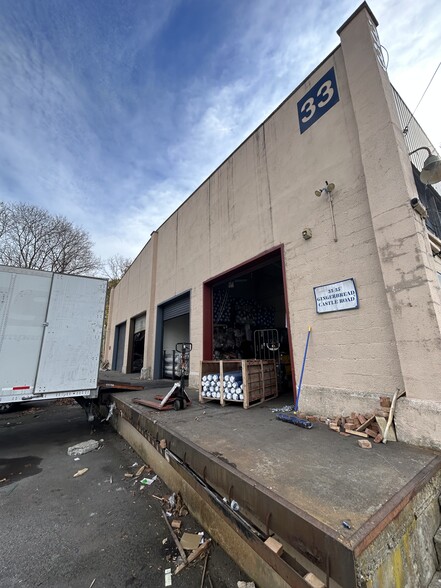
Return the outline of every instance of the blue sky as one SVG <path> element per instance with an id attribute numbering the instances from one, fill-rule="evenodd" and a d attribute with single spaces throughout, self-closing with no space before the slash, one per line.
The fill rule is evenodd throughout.
<path id="1" fill-rule="evenodd" d="M 117 254 L 134 258 L 151 234 L 196 187 L 244 140 L 340 41 L 335 31 L 358 6 L 356 1 L 241 0 L 0 0 L 0 200 L 29 202 L 65 216 L 91 233 L 97 255 L 104 258 Z M 437 0 L 374 0 L 369 3 L 380 24 L 379 35 L 390 56 L 389 76 L 410 108 L 414 108 L 441 58 L 441 14 Z M 441 147 L 441 117 L 439 105 L 441 70 L 415 115 L 437 149 Z"/>

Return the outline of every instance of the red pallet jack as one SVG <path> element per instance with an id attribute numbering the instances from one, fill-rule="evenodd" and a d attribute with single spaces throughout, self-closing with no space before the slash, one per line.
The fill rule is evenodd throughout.
<path id="1" fill-rule="evenodd" d="M 191 404 L 191 401 L 185 390 L 185 377 L 188 373 L 189 361 L 189 355 L 192 349 L 192 344 L 187 342 L 188 343 L 177 343 L 175 347 L 176 351 L 181 354 L 180 363 L 180 382 L 176 382 L 170 390 L 165 396 L 157 395 L 154 397 L 156 401 L 151 400 L 146 400 L 135 398 L 133 402 L 140 405 L 149 407 L 160 411 L 171 410 L 173 409 L 177 411 L 185 408 L 187 404 Z"/>

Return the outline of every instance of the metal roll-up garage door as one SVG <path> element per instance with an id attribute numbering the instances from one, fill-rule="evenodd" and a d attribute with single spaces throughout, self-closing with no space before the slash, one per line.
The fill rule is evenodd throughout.
<path id="1" fill-rule="evenodd" d="M 182 297 L 167 304 L 163 308 L 163 319 L 164 321 L 172 319 L 190 313 L 190 295 L 186 295 Z"/>
<path id="2" fill-rule="evenodd" d="M 145 331 L 146 323 L 146 315 L 144 314 L 140 316 L 135 318 L 134 323 L 134 332 L 135 334 L 141 331 Z"/>

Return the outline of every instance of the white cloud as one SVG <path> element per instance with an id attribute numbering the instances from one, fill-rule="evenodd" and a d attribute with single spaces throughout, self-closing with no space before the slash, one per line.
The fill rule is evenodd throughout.
<path id="1" fill-rule="evenodd" d="M 0 158 L 0 197 L 26 200 L 67 216 L 90 232 L 99 255 L 106 257 L 117 253 L 134 258 L 154 230 L 249 135 L 339 42 L 336 30 L 357 6 L 352 0 L 337 3 L 319 2 L 302 4 L 288 0 L 260 0 L 225 3 L 224 8 L 235 13 L 218 46 L 213 46 L 198 75 L 182 77 L 170 88 L 156 68 L 155 41 L 159 40 L 179 4 L 169 1 L 145 9 L 142 2 L 136 15 L 121 7 L 121 23 L 105 23 L 95 51 L 87 53 L 94 24 L 93 8 L 87 14 L 90 21 L 81 22 L 75 9 L 68 14 L 78 19 L 53 20 L 52 43 L 35 24 L 30 35 L 24 13 L 20 28 L 5 16 L 3 49 L 0 59 L 0 107 L 2 112 Z M 389 76 L 410 108 L 415 107 L 439 60 L 441 22 L 435 0 L 419 3 L 371 0 L 371 7 L 380 22 L 379 35 L 390 55 Z M 441 144 L 441 117 L 436 114 L 441 90 L 441 71 L 415 115 L 436 146 Z M 112 26 L 122 29 L 112 37 Z M 25 1 L 18 7 L 33 4 Z"/>

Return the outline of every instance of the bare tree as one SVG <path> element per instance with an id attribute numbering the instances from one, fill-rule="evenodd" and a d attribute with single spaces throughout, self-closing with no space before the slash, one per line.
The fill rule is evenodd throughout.
<path id="1" fill-rule="evenodd" d="M 103 265 L 104 275 L 108 278 L 110 282 L 118 283 L 122 278 L 125 274 L 129 268 L 133 260 L 125 257 L 119 254 L 115 254 L 106 260 Z"/>
<path id="2" fill-rule="evenodd" d="M 0 202 L 0 240 L 6 231 L 9 224 L 9 212 L 8 208 L 6 204 L 2 202 Z"/>
<path id="3" fill-rule="evenodd" d="M 40 207 L 23 203 L 2 204 L 0 208 L 0 264 L 28 268 L 52 271 L 71 274 L 94 274 L 101 266 L 101 262 L 93 253 L 92 249 L 93 245 L 87 232 L 73 224 L 64 217 L 52 215 Z"/>

